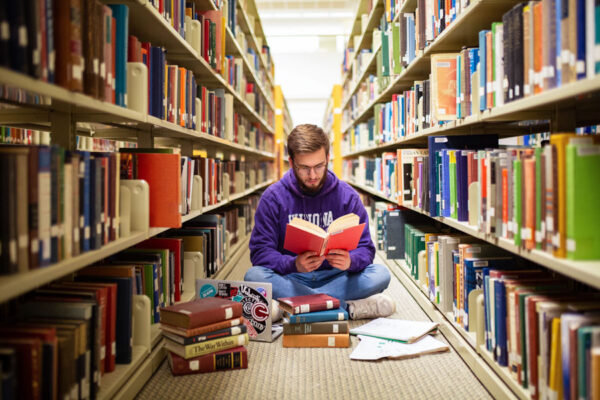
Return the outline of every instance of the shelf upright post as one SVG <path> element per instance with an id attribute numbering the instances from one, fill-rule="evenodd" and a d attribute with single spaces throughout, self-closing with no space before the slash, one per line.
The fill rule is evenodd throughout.
<path id="1" fill-rule="evenodd" d="M 568 132 L 574 132 L 576 127 L 576 120 L 577 112 L 575 107 L 569 108 L 567 109 L 561 108 L 556 104 L 555 108 L 550 126 L 551 130 L 551 133 Z"/>
<path id="2" fill-rule="evenodd" d="M 69 150 L 76 150 L 76 121 L 72 113 L 72 105 L 55 102 L 53 103 L 54 109 L 50 112 L 51 134 L 51 138 L 52 144 L 58 145 Z"/>
<path id="3" fill-rule="evenodd" d="M 333 107 L 333 123 L 332 127 L 333 137 L 333 172 L 341 179 L 342 177 L 342 155 L 341 148 L 342 136 L 341 127 L 342 113 L 341 109 L 342 97 L 342 86 L 339 84 L 335 84 L 332 91 Z"/>
<path id="4" fill-rule="evenodd" d="M 276 85 L 274 89 L 275 118 L 275 151 L 277 159 L 276 161 L 277 175 L 278 180 L 282 177 L 284 169 L 283 163 L 284 153 L 284 120 L 283 109 L 284 107 L 282 90 L 280 85 Z"/>
<path id="5" fill-rule="evenodd" d="M 154 140 L 153 127 L 151 126 L 149 130 L 141 130 L 137 131 L 137 137 L 138 147 L 143 148 L 153 148 L 154 146 Z"/>

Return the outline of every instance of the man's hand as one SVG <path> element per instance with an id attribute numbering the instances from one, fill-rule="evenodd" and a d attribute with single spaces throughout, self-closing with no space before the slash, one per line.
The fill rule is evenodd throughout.
<path id="1" fill-rule="evenodd" d="M 331 266 L 338 269 L 342 270 L 346 270 L 350 267 L 351 263 L 350 253 L 348 251 L 341 249 L 335 249 L 330 251 L 326 257 L 325 257 Z"/>
<path id="2" fill-rule="evenodd" d="M 312 272 L 320 267 L 325 258 L 318 256 L 316 252 L 308 251 L 297 256 L 295 263 L 297 271 L 303 273 L 308 272 Z"/>

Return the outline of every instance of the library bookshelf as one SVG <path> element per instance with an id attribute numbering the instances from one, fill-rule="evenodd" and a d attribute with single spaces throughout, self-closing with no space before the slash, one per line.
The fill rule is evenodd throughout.
<path id="1" fill-rule="evenodd" d="M 278 93 L 281 110 L 276 114 L 275 106 L 273 66 L 269 54 L 263 52 L 267 43 L 254 0 L 237 1 L 234 14 L 237 32 L 235 36 L 230 26 L 223 26 L 225 54 L 242 60 L 244 81 L 254 85 L 261 100 L 261 107 L 247 98 L 244 91 L 238 91 L 204 59 L 158 10 L 159 1 L 118 0 L 110 3 L 125 4 L 129 10 L 129 33 L 141 40 L 166 49 L 166 61 L 192 71 L 196 82 L 211 89 L 222 89 L 233 97 L 234 111 L 259 128 L 267 139 L 253 142 L 251 136 L 246 143 L 234 141 L 228 131 L 222 138 L 198 128 L 192 129 L 158 118 L 148 113 L 126 108 L 31 77 L 4 67 L 0 67 L 0 87 L 36 99 L 34 103 L 20 101 L 10 95 L 0 100 L 0 125 L 51 132 L 51 143 L 67 150 L 77 150 L 77 135 L 89 135 L 93 137 L 136 142 L 139 147 L 175 147 L 183 156 L 193 156 L 198 151 L 205 156 L 227 160 L 258 161 L 271 164 L 264 178 L 257 173 L 241 191 L 237 186 L 235 193 L 229 193 L 229 187 L 224 188 L 221 200 L 215 204 L 195 208 L 181 218 L 183 224 L 203 214 L 219 210 L 264 189 L 274 182 L 277 153 L 274 140 L 276 116 L 281 116 L 281 129 L 291 129 L 290 115 L 280 88 Z M 164 360 L 166 353 L 158 325 L 150 321 L 150 302 L 145 295 L 135 295 L 133 302 L 132 363 L 118 364 L 114 372 L 103 375 L 98 395 L 99 399 L 133 398 Z M 83 268 L 169 230 L 139 225 L 129 234 L 101 247 L 41 268 L 0 276 L 0 305 L 8 306 L 32 290 L 70 275 Z M 214 276 L 225 277 L 248 247 L 249 235 L 241 231 L 236 244 L 226 247 L 224 263 Z M 194 0 L 196 10 L 218 10 L 225 6 L 224 1 Z M 193 291 L 182 292 L 181 301 L 189 301 L 195 297 Z"/>
<path id="2" fill-rule="evenodd" d="M 376 104 L 391 103 L 393 95 L 412 89 L 418 81 L 431 79 L 431 57 L 438 53 L 458 53 L 465 47 L 478 47 L 478 32 L 492 27 L 492 23 L 502 21 L 503 15 L 521 2 L 516 0 L 503 1 L 475 0 L 463 2 L 450 23 L 421 49 L 416 46 L 414 58 L 395 75 L 391 66 L 389 76 L 381 82 L 378 60 L 384 50 L 383 42 L 373 39 L 386 13 L 388 30 L 407 13 L 417 19 L 417 7 L 425 7 L 426 1 L 410 0 L 392 2 L 373 0 L 359 3 L 343 65 L 341 80 L 343 89 L 342 109 L 343 121 L 341 132 L 347 142 L 343 148 L 341 157 L 350 165 L 352 160 L 380 157 L 385 153 L 407 148 L 427 148 L 428 138 L 438 136 L 488 134 L 506 138 L 545 132 L 574 132 L 576 128 L 599 124 L 600 118 L 597 112 L 600 106 L 600 75 L 587 76 L 577 80 L 480 111 L 476 110 L 469 115 L 429 127 L 416 126 L 415 131 L 386 138 L 374 129 L 375 141 L 355 143 L 348 137 L 358 125 L 379 117 L 376 113 Z M 524 389 L 507 368 L 500 366 L 481 340 L 482 332 L 466 330 L 456 322 L 453 313 L 445 313 L 430 297 L 429 290 L 416 281 L 405 260 L 387 260 L 385 252 L 379 251 L 381 257 L 432 320 L 440 323 L 441 331 L 484 385 L 494 397 L 528 399 L 533 397 L 529 389 Z M 405 207 L 429 219 L 431 225 L 442 226 L 481 240 L 587 286 L 592 290 L 600 290 L 600 260 L 578 261 L 557 257 L 548 252 L 536 249 L 528 250 L 508 239 L 483 232 L 476 226 L 447 217 L 433 216 L 423 209 L 411 206 Z M 343 176 L 356 189 L 382 201 L 395 205 L 401 204 L 395 193 L 389 195 L 364 183 L 366 179 L 359 178 L 347 173 Z M 332 111 L 329 103 L 325 118 L 327 122 Z M 392 43 L 390 38 L 389 57 L 392 63 Z M 383 82 L 379 87 L 373 83 L 373 78 L 378 83 Z M 400 169 L 399 161 L 394 173 Z M 398 194 L 404 188 L 396 188 Z M 409 41 L 414 39 L 408 34 Z"/>

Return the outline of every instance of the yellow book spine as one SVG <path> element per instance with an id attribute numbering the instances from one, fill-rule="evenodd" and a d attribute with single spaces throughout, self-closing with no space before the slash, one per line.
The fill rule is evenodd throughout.
<path id="1" fill-rule="evenodd" d="M 562 133 L 560 134 L 552 134 L 550 138 L 550 143 L 555 149 L 556 158 L 555 162 L 557 178 L 556 197 L 557 195 L 557 206 L 554 217 L 558 220 L 555 224 L 557 228 L 557 232 L 555 232 L 554 247 L 554 256 L 563 258 L 566 257 L 566 146 L 571 138 L 575 136 L 573 133 Z"/>
<path id="2" fill-rule="evenodd" d="M 187 359 L 223 350 L 229 349 L 234 347 L 247 345 L 249 341 L 249 337 L 247 333 L 231 336 L 207 341 L 185 346 L 183 346 L 184 352 L 183 357 Z M 169 342 L 166 349 L 170 349 Z"/>
<path id="3" fill-rule="evenodd" d="M 548 388 L 549 398 L 555 400 L 563 400 L 563 386 L 561 360 L 561 323 L 560 318 L 554 318 L 552 321 L 551 344 L 550 353 L 550 366 L 548 382 Z"/>

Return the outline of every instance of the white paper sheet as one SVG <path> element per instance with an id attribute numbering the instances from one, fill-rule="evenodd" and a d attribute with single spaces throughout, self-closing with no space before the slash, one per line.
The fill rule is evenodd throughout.
<path id="1" fill-rule="evenodd" d="M 399 358 L 415 356 L 421 354 L 445 351 L 449 349 L 448 345 L 428 335 L 416 342 L 409 344 L 403 343 L 396 341 L 383 339 L 367 336 L 359 335 L 360 342 L 351 354 L 350 358 L 356 360 L 375 360 L 386 357 L 393 358 Z"/>
<path id="2" fill-rule="evenodd" d="M 356 335 L 364 335 L 406 342 L 411 342 L 421 337 L 431 331 L 438 326 L 438 323 L 427 321 L 412 321 L 388 318 L 378 318 L 361 326 L 351 329 L 349 333 Z"/>

